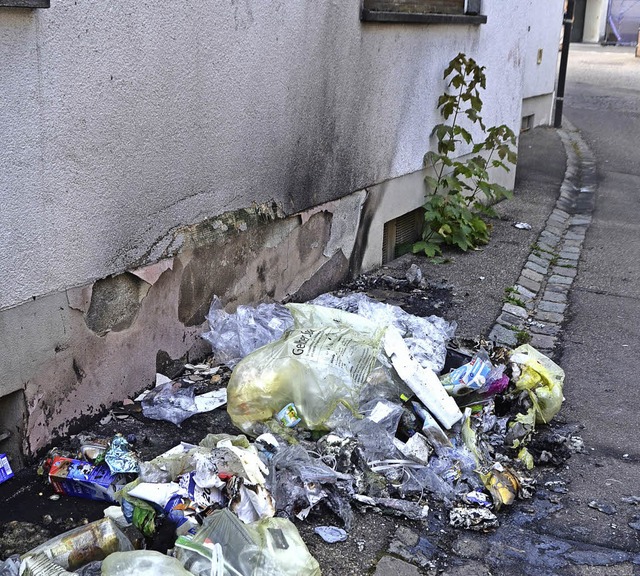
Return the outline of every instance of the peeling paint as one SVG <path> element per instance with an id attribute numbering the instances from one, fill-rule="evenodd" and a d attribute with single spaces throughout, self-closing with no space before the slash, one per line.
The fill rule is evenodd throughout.
<path id="1" fill-rule="evenodd" d="M 91 285 L 81 287 L 68 289 L 66 293 L 68 304 L 71 309 L 75 309 L 85 314 L 88 312 L 90 306 L 92 294 L 93 285 Z"/>
<path id="2" fill-rule="evenodd" d="M 136 276 L 150 285 L 153 286 L 164 272 L 173 268 L 173 258 L 169 258 L 160 261 L 153 264 L 130 271 L 130 273 Z"/>

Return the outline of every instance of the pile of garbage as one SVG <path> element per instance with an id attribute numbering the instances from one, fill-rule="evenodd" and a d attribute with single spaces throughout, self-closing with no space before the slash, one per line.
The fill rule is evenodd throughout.
<path id="1" fill-rule="evenodd" d="M 116 503 L 105 510 L 105 518 L 62 535 L 25 554 L 0 563 L 0 574 L 193 574 L 197 575 L 258 574 L 320 574 L 319 566 L 306 547 L 293 521 L 306 519 L 312 509 L 324 506 L 334 514 L 339 525 L 317 526 L 315 531 L 329 543 L 347 539 L 353 522 L 353 507 L 377 509 L 416 521 L 425 521 L 434 502 L 446 509 L 451 526 L 485 531 L 498 526 L 497 511 L 518 498 L 530 498 L 535 484 L 528 473 L 544 455 L 529 449 L 537 426 L 548 423 L 561 408 L 564 373 L 555 363 L 527 344 L 511 350 L 487 344 L 476 350 L 447 349 L 457 327 L 438 317 L 420 318 L 356 292 L 342 297 L 324 295 L 307 304 L 240 306 L 234 315 L 225 312 L 219 298 L 214 298 L 208 318 L 211 330 L 202 336 L 212 344 L 214 362 L 190 367 L 199 380 L 216 373 L 218 363 L 233 369 L 226 389 L 198 395 L 182 382 L 159 377 L 156 387 L 138 398 L 145 416 L 181 424 L 186 418 L 224 405 L 241 434 L 209 434 L 197 444 L 182 443 L 146 462 L 138 458 L 130 440 L 120 434 L 106 442 L 84 443 L 82 455 L 51 454 L 42 467 L 57 493 Z M 140 549 L 164 521 L 175 526 L 175 545 L 168 555 Z"/>

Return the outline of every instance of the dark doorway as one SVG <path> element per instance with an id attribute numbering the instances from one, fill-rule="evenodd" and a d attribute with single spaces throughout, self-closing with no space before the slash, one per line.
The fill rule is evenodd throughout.
<path id="1" fill-rule="evenodd" d="M 575 0 L 574 19 L 570 38 L 571 42 L 582 42 L 583 38 L 587 0 Z"/>

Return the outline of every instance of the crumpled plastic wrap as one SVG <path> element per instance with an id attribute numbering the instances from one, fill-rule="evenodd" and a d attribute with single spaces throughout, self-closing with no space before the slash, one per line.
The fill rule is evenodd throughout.
<path id="1" fill-rule="evenodd" d="M 428 317 L 420 317 L 407 313 L 400 307 L 382 303 L 372 299 L 361 293 L 352 293 L 342 297 L 338 297 L 331 294 L 322 294 L 309 303 L 339 309 L 357 314 L 382 325 L 393 325 L 400 333 L 412 355 L 420 364 L 424 368 L 428 368 L 438 373 L 444 367 L 446 356 L 446 343 L 454 337 L 457 326 L 455 322 L 449 322 L 435 315 Z"/>
<path id="2" fill-rule="evenodd" d="M 229 367 L 233 367 L 241 359 L 258 348 L 280 338 L 294 323 L 290 313 L 283 305 L 275 303 L 267 304 L 260 304 L 256 307 L 243 305 L 238 306 L 236 312 L 232 314 L 226 312 L 219 298 L 214 295 L 207 318 L 210 326 L 210 331 L 203 334 L 203 338 L 211 343 L 216 362 L 225 364 Z"/>

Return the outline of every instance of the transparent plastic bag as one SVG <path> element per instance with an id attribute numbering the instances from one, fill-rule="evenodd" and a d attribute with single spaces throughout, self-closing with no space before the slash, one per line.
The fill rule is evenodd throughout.
<path id="1" fill-rule="evenodd" d="M 149 391 L 141 402 L 143 415 L 152 419 L 169 421 L 179 426 L 183 421 L 198 412 L 198 408 L 195 402 L 194 388 L 191 386 L 182 387 L 179 382 L 167 382 Z"/>
<path id="2" fill-rule="evenodd" d="M 205 519 L 204 524 L 192 539 L 181 537 L 176 541 L 177 557 L 195 576 L 235 576 L 239 574 L 243 576 L 320 576 L 319 564 L 311 555 L 295 527 L 289 520 L 282 518 L 270 518 L 246 525 L 226 509 L 216 511 Z M 211 545 L 206 543 L 219 544 L 222 551 L 223 565 L 219 570 L 214 571 L 210 565 L 214 557 Z"/>
<path id="3" fill-rule="evenodd" d="M 256 307 L 240 305 L 234 314 L 227 313 L 218 297 L 214 296 L 207 319 L 211 330 L 201 336 L 211 344 L 216 362 L 232 367 L 241 359 L 258 348 L 279 339 L 293 324 L 293 320 L 289 311 L 282 305 L 276 303 L 268 304 L 260 304 Z"/>
<path id="4" fill-rule="evenodd" d="M 167 576 L 193 576 L 191 572 L 187 571 L 177 559 L 166 555 L 156 551 L 148 550 L 139 550 L 127 552 L 117 552 L 112 554 L 105 559 L 102 565 L 102 576 L 156 576 L 160 575 Z"/>
<path id="5" fill-rule="evenodd" d="M 256 423 L 269 420 L 288 404 L 293 404 L 302 421 L 300 425 L 307 429 L 328 429 L 327 422 L 338 405 L 346 405 L 353 413 L 358 409 L 359 394 L 374 366 L 380 349 L 384 328 L 364 318 L 337 310 L 305 304 L 289 304 L 296 324 L 282 339 L 262 347 L 246 357 L 234 368 L 228 387 L 228 412 L 235 425 L 245 432 L 251 432 Z"/>

